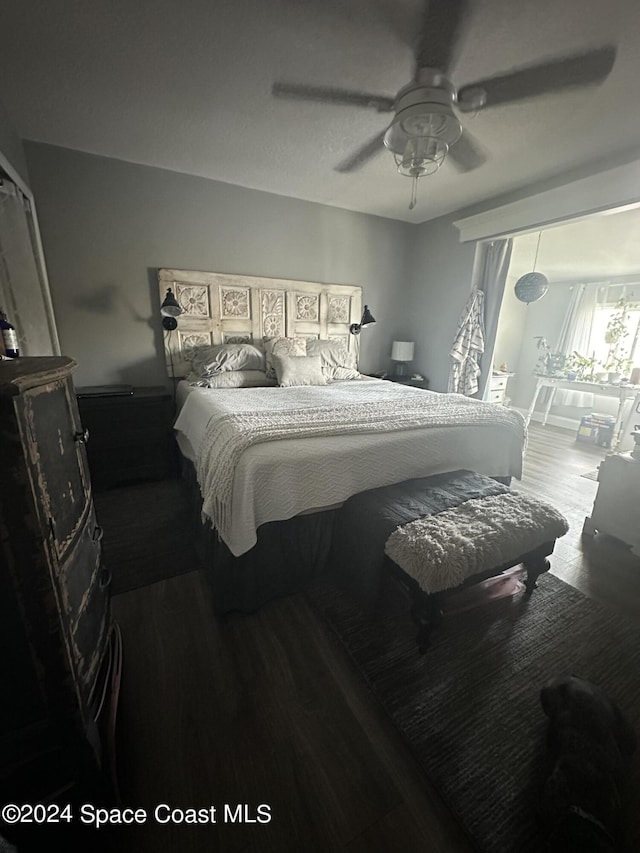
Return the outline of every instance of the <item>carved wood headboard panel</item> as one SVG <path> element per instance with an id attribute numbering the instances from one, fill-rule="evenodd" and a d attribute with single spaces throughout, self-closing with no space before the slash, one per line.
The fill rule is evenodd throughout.
<path id="1" fill-rule="evenodd" d="M 357 355 L 357 338 L 349 333 L 350 324 L 360 322 L 362 310 L 362 290 L 361 286 L 341 285 L 197 271 L 158 269 L 160 304 L 165 298 L 167 287 L 171 288 L 183 312 L 178 318 L 178 329 L 165 335 L 165 350 L 168 370 L 176 377 L 186 375 L 190 369 L 190 354 L 194 348 L 207 345 L 245 341 L 260 344 L 263 338 L 282 336 L 344 340 L 349 350 Z"/>

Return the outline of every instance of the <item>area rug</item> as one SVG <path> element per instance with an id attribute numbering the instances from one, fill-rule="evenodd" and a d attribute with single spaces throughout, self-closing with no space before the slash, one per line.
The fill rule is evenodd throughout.
<path id="1" fill-rule="evenodd" d="M 98 522 L 103 530 L 103 556 L 105 565 L 112 573 L 111 594 L 118 594 L 197 569 L 201 566 L 193 545 L 193 537 L 184 483 L 178 478 L 137 484 L 98 492 L 93 496 Z"/>
<path id="2" fill-rule="evenodd" d="M 545 720 L 538 693 L 548 679 L 559 674 L 578 674 L 601 686 L 620 707 L 640 734 L 640 630 L 548 573 L 538 580 L 539 587 L 529 600 L 522 593 L 467 610 L 446 614 L 425 656 L 419 656 L 405 599 L 391 587 L 385 594 L 375 614 L 365 614 L 329 584 L 315 587 L 308 596 L 312 607 L 326 621 L 424 769 L 428 777 L 469 836 L 476 850 L 486 853 L 532 853 L 544 849 L 544 832 L 537 818 L 536 806 L 545 771 Z M 628 789 L 630 799 L 626 833 L 629 852 L 640 850 L 640 762 L 636 754 Z"/>

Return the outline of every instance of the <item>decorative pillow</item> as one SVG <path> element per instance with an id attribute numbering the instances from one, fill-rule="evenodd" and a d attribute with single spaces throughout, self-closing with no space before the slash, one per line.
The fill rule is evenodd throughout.
<path id="1" fill-rule="evenodd" d="M 224 344 L 197 348 L 192 358 L 192 371 L 198 375 L 206 377 L 229 371 L 250 371 L 254 370 L 265 371 L 265 355 L 263 351 L 254 345 L 246 343 L 236 343 L 234 344 Z"/>
<path id="2" fill-rule="evenodd" d="M 296 356 L 274 355 L 275 367 L 278 383 L 281 387 L 326 385 L 327 381 L 322 371 L 320 356 Z"/>
<path id="3" fill-rule="evenodd" d="M 206 376 L 200 376 L 192 372 L 186 376 L 186 380 L 189 384 L 201 387 L 214 388 L 237 388 L 260 387 L 273 387 L 277 385 L 276 381 L 268 378 L 263 370 L 255 370 L 233 371 L 227 370 L 216 375 Z"/>
<path id="4" fill-rule="evenodd" d="M 308 339 L 307 344 L 307 356 L 319 355 L 321 359 L 322 370 L 328 380 L 341 380 L 360 379 L 361 375 L 357 369 L 355 355 L 349 352 L 343 340 Z"/>
<path id="5" fill-rule="evenodd" d="M 306 355 L 306 340 L 303 338 L 297 338 L 278 337 L 274 338 L 263 338 L 264 343 L 266 360 L 266 373 L 268 378 L 276 379 L 274 356 L 281 356 L 301 357 Z"/>

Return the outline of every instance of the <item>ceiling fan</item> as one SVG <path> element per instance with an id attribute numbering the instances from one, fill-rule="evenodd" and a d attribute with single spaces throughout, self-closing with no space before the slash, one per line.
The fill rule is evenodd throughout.
<path id="1" fill-rule="evenodd" d="M 389 126 L 335 168 L 340 172 L 351 172 L 360 168 L 384 147 L 392 151 L 399 173 L 413 179 L 410 209 L 415 206 L 418 178 L 435 173 L 447 157 L 462 172 L 480 167 L 486 160 L 482 148 L 460 122 L 459 115 L 523 100 L 544 94 L 597 84 L 607 77 L 615 61 L 616 47 L 609 45 L 524 67 L 456 88 L 448 75 L 469 0 L 428 0 L 416 47 L 414 79 L 393 97 L 337 88 L 282 82 L 276 82 L 272 88 L 273 96 L 368 108 L 394 115 Z"/>

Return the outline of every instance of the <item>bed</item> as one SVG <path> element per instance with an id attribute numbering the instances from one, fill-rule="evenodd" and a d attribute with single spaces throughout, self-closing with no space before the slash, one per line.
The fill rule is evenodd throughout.
<path id="1" fill-rule="evenodd" d="M 197 360 L 193 354 L 211 347 L 215 360 L 178 383 L 175 434 L 183 458 L 183 473 L 190 488 L 200 556 L 211 571 L 215 608 L 220 614 L 230 610 L 253 611 L 271 598 L 301 589 L 327 568 L 333 542 L 334 521 L 342 503 L 353 495 L 369 489 L 464 468 L 501 479 L 520 478 L 525 437 L 524 418 L 513 410 L 456 395 L 427 391 L 364 376 L 358 370 L 349 323 L 360 320 L 361 292 L 350 286 L 279 282 L 284 310 L 280 334 L 266 336 L 259 306 L 272 305 L 273 281 L 251 281 L 241 303 L 247 316 L 243 330 L 234 319 L 220 317 L 227 287 L 242 288 L 240 282 L 224 277 L 222 281 L 210 280 L 203 304 L 210 312 L 208 332 L 199 316 L 198 334 L 209 336 L 188 351 L 189 319 L 180 318 L 182 339 L 171 355 L 171 363 L 193 367 Z M 169 281 L 181 304 L 189 305 L 183 295 L 191 285 L 185 272 L 167 271 L 159 277 L 162 297 Z M 273 355 L 264 364 L 229 362 L 230 344 L 238 344 L 245 355 L 263 347 Z M 252 373 L 250 387 L 224 387 L 232 378 Z M 277 344 L 287 344 L 286 354 L 277 355 Z M 214 274 L 197 273 L 199 284 Z M 290 351 L 294 339 L 303 350 Z M 255 375 L 265 378 L 254 385 Z"/>

